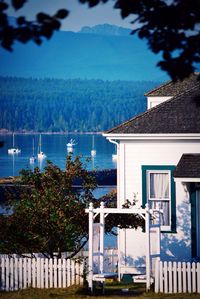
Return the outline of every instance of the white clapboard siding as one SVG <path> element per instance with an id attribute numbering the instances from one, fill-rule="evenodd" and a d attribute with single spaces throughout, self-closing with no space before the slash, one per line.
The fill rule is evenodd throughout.
<path id="1" fill-rule="evenodd" d="M 30 287 L 45 288 L 64 288 L 73 284 L 83 284 L 83 273 L 84 267 L 83 262 L 77 262 L 74 260 L 57 259 L 39 258 L 28 258 L 8 257 L 4 257 L 0 256 L 0 290 L 11 291 Z"/>
<path id="2" fill-rule="evenodd" d="M 187 262 L 168 262 L 156 261 L 155 278 L 155 292 L 168 293 L 200 293 L 200 263 L 196 262 L 191 262 L 193 263 Z"/>

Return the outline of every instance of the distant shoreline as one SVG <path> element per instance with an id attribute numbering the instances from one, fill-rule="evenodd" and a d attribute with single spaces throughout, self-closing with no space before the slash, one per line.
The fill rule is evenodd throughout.
<path id="1" fill-rule="evenodd" d="M 98 187 L 103 186 L 113 186 L 113 187 L 117 185 L 117 169 L 115 168 L 113 169 L 108 169 L 94 170 L 90 170 L 89 173 L 91 176 L 95 177 Z M 4 186 L 2 185 L 9 186 L 14 186 L 14 184 L 20 181 L 20 175 L 16 176 L 2 177 L 0 177 L 0 187 Z M 82 182 L 78 177 L 76 180 L 75 178 L 73 185 L 74 187 L 78 187 L 82 186 Z"/>
<path id="2" fill-rule="evenodd" d="M 100 135 L 98 134 L 103 134 L 103 132 L 35 132 L 29 131 L 25 132 L 17 131 L 13 131 L 1 130 L 0 128 L 0 135 L 12 135 L 13 133 L 19 135 L 40 135 L 38 134 L 47 135 L 84 135 L 95 134 Z"/>

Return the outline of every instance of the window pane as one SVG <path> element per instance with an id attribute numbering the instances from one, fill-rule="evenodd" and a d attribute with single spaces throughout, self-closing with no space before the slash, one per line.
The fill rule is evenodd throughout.
<path id="1" fill-rule="evenodd" d="M 150 198 L 155 198 L 160 199 L 169 198 L 169 174 L 167 173 L 150 173 Z"/>
<path id="2" fill-rule="evenodd" d="M 161 200 L 163 201 L 149 201 L 150 207 L 150 208 L 159 210 L 159 209 L 163 211 L 163 213 L 161 213 L 161 225 L 164 226 L 169 226 L 170 224 L 170 203 L 171 202 L 167 201 Z"/>

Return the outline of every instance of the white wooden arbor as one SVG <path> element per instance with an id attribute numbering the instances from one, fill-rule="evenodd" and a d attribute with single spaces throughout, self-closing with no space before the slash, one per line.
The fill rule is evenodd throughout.
<path id="1" fill-rule="evenodd" d="M 88 281 L 91 292 L 93 292 L 93 281 L 100 281 L 103 283 L 107 277 L 113 277 L 117 273 L 104 273 L 104 241 L 105 223 L 105 219 L 108 214 L 138 214 L 142 216 L 145 221 L 146 245 L 146 291 L 150 290 L 151 278 L 151 268 L 150 245 L 150 214 L 156 210 L 152 211 L 146 203 L 145 209 L 141 208 L 108 208 L 104 207 L 104 203 L 102 201 L 99 208 L 94 208 L 91 202 L 88 209 L 86 209 L 86 212 L 89 213 L 89 268 Z M 100 261 L 100 273 L 96 274 L 94 273 L 93 254 L 94 250 L 93 249 L 93 243 L 94 223 L 94 219 L 98 216 L 96 215 L 100 215 L 100 248 L 99 252 L 100 258 L 99 263 Z M 158 250 L 160 253 L 160 232 L 159 235 L 159 246 Z M 158 212 L 160 215 L 160 211 L 155 211 Z"/>

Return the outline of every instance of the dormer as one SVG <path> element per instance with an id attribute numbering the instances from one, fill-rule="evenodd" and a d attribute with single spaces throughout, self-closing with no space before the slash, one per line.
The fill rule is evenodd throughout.
<path id="1" fill-rule="evenodd" d="M 150 109 L 167 100 L 186 92 L 194 87 L 198 84 L 199 84 L 199 73 L 195 73 L 193 74 L 192 74 L 187 78 L 181 81 L 175 81 L 177 82 L 170 81 L 166 83 L 161 85 L 154 89 L 146 93 L 145 96 L 147 96 L 147 108 Z"/>
<path id="2" fill-rule="evenodd" d="M 148 109 L 152 108 L 161 103 L 172 98 L 172 96 L 161 97 L 157 96 L 158 97 L 154 96 L 151 96 L 147 97 L 147 109 Z"/>

